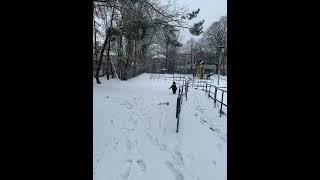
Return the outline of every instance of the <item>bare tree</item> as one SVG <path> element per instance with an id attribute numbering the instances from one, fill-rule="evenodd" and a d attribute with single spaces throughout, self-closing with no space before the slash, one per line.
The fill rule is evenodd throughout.
<path id="1" fill-rule="evenodd" d="M 102 47 L 102 49 L 100 53 L 100 58 L 97 66 L 96 73 L 96 77 L 95 75 L 96 81 L 99 84 L 101 84 L 101 81 L 99 79 L 99 74 L 101 66 L 102 61 L 104 56 L 103 56 L 107 43 L 109 46 L 108 45 L 107 57 L 108 55 L 107 60 L 107 62 L 109 62 L 110 58 L 109 56 L 110 50 L 110 37 L 112 32 L 111 31 L 113 20 L 114 13 L 114 9 L 113 7 L 112 12 L 110 23 L 111 21 L 110 26 L 108 29 L 107 34 L 105 38 L 104 43 Z M 109 80 L 108 70 L 107 68 L 107 76 Z M 110 64 L 106 64 L 108 65 Z"/>
<path id="2" fill-rule="evenodd" d="M 211 46 L 213 51 L 215 52 L 215 56 L 217 60 L 217 66 L 218 76 L 220 73 L 220 69 L 223 64 L 222 62 L 221 64 L 222 49 L 223 51 L 222 47 L 224 47 L 226 43 L 227 37 L 227 16 L 222 16 L 219 21 L 213 22 L 212 24 L 207 30 L 204 34 L 204 37 L 207 41 L 209 46 Z"/>
<path id="3" fill-rule="evenodd" d="M 138 65 L 144 64 L 149 50 L 149 46 L 152 44 L 153 36 L 162 32 L 165 38 L 166 50 L 166 55 L 172 54 L 175 48 L 181 44 L 177 40 L 175 28 L 188 28 L 192 34 L 198 35 L 202 33 L 202 28 L 203 20 L 191 27 L 187 26 L 186 22 L 196 17 L 200 10 L 193 11 L 189 13 L 185 9 L 181 8 L 173 1 L 166 4 L 160 4 L 160 0 L 95 0 L 95 16 L 102 17 L 104 23 L 105 33 L 101 33 L 100 38 L 96 35 L 98 31 L 95 31 L 94 42 L 95 52 L 97 52 L 97 45 L 102 36 L 104 40 L 100 52 L 99 62 L 97 66 L 96 81 L 100 85 L 99 74 L 104 53 L 107 48 L 106 58 L 107 60 L 107 79 L 109 79 L 109 72 L 111 70 L 112 78 L 116 70 L 112 68 L 110 53 L 112 49 L 117 52 L 118 60 L 118 70 L 121 74 L 122 78 L 126 79 L 129 72 L 136 74 Z"/>

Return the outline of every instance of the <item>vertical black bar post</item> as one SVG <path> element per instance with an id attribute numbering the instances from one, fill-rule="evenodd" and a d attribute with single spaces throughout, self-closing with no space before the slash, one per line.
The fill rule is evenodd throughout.
<path id="1" fill-rule="evenodd" d="M 187 91 L 185 94 L 186 99 L 187 101 Z"/>
<path id="2" fill-rule="evenodd" d="M 208 96 L 210 99 L 210 96 L 211 84 L 209 84 L 209 87 Z"/>
<path id="3" fill-rule="evenodd" d="M 180 104 L 180 97 L 178 97 L 177 100 L 177 113 L 178 111 L 177 116 L 177 122 L 176 133 L 178 133 L 179 126 L 180 112 L 181 107 Z"/>
<path id="4" fill-rule="evenodd" d="M 179 91 L 178 95 L 178 99 L 181 95 L 181 89 L 182 88 L 178 87 Z M 179 100 L 179 102 L 180 102 L 180 101 Z"/>
<path id="5" fill-rule="evenodd" d="M 179 111 L 179 107 L 180 103 L 179 100 L 179 96 L 177 99 L 176 113 L 176 118 L 178 118 Z"/>
<path id="6" fill-rule="evenodd" d="M 180 101 L 179 99 L 180 103 L 180 107 L 181 106 L 183 102 L 182 103 L 183 99 L 182 97 L 183 95 L 183 85 L 181 88 Z"/>
<path id="7" fill-rule="evenodd" d="M 187 83 L 186 82 L 185 89 L 185 95 L 187 101 L 188 86 Z"/>
<path id="8" fill-rule="evenodd" d="M 217 91 L 217 87 L 215 86 L 214 99 L 214 107 L 216 107 L 216 101 Z"/>
<path id="9" fill-rule="evenodd" d="M 222 113 L 223 99 L 224 95 L 224 91 L 222 91 L 221 105 L 220 110 L 220 118 Z"/>
<path id="10" fill-rule="evenodd" d="M 183 99 L 184 98 L 181 98 L 182 97 L 184 92 L 183 87 L 184 86 L 181 87 L 182 91 L 181 93 L 180 100 L 182 106 L 183 101 L 182 103 Z"/>

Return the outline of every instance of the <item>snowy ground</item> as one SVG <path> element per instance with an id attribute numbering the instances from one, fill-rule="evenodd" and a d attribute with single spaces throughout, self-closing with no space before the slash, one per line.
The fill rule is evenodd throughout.
<path id="1" fill-rule="evenodd" d="M 109 80 L 103 80 L 101 85 L 97 85 L 94 81 L 93 108 L 93 164 L 94 180 L 223 180 L 227 179 L 227 116 L 219 117 L 219 109 L 214 107 L 213 100 L 209 99 L 204 91 L 189 88 L 188 101 L 184 99 L 181 112 L 179 133 L 175 133 L 177 121 L 175 117 L 176 103 L 177 95 L 175 95 L 168 89 L 171 85 L 171 81 L 165 81 L 164 78 L 151 80 L 149 74 L 143 74 L 127 81 Z M 169 105 L 165 104 L 169 101 Z"/>

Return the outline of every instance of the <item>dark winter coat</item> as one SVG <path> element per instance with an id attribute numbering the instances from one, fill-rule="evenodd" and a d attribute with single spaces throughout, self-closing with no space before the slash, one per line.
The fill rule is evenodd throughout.
<path id="1" fill-rule="evenodd" d="M 177 87 L 174 83 L 169 89 L 173 88 L 172 89 L 172 90 L 174 93 L 177 89 Z"/>

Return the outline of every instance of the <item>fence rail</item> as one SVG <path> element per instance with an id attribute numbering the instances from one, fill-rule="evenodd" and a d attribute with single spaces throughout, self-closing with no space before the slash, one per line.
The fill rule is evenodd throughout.
<path id="1" fill-rule="evenodd" d="M 183 97 L 184 95 L 187 101 L 188 95 L 188 88 L 191 87 L 195 87 L 195 89 L 200 89 L 208 93 L 208 98 L 210 98 L 214 100 L 214 106 L 215 108 L 219 102 L 220 104 L 219 112 L 221 118 L 222 114 L 227 115 L 227 113 L 223 111 L 223 107 L 227 107 L 227 103 L 224 102 L 224 97 L 227 92 L 226 87 L 220 87 L 216 85 L 212 84 L 214 83 L 214 79 L 206 80 L 200 80 L 196 82 L 194 81 L 195 79 L 191 77 L 183 77 L 179 76 L 175 77 L 165 77 L 164 74 L 150 74 L 150 79 L 157 79 L 163 78 L 167 80 L 175 81 L 178 86 L 178 93 L 176 109 L 176 117 L 177 121 L 176 132 L 177 134 L 179 130 L 179 126 L 181 109 L 183 102 Z M 218 94 L 218 92 L 221 92 L 221 99 L 217 98 Z M 214 89 L 213 91 L 211 90 Z"/>
<path id="2" fill-rule="evenodd" d="M 184 95 L 187 101 L 188 88 L 189 86 L 189 81 L 185 81 L 183 84 L 178 86 L 178 94 L 177 101 L 176 114 L 177 122 L 176 133 L 178 133 L 179 129 L 180 114 L 181 110 L 181 106 L 183 102 L 183 97 Z"/>
<path id="3" fill-rule="evenodd" d="M 220 118 L 222 114 L 228 115 L 224 112 L 223 111 L 223 107 L 224 105 L 227 109 L 227 105 L 228 104 L 224 103 L 224 94 L 227 94 L 227 90 L 221 89 L 223 88 L 227 88 L 225 87 L 220 87 L 210 84 L 209 83 L 209 87 L 208 91 L 206 87 L 206 92 L 208 93 L 208 97 L 214 100 L 214 105 L 216 108 L 216 103 L 219 102 L 220 104 L 220 111 L 219 109 L 220 116 Z M 221 99 L 217 99 L 217 95 L 218 91 L 221 91 L 222 92 Z M 214 92 L 211 91 L 211 87 L 214 87 Z M 214 95 L 214 97 L 211 96 L 211 93 L 215 94 Z"/>
<path id="4" fill-rule="evenodd" d="M 217 102 L 220 103 L 220 111 L 219 109 L 220 116 L 220 118 L 222 114 L 228 115 L 223 111 L 223 107 L 224 105 L 227 109 L 227 105 L 228 104 L 224 103 L 224 95 L 227 94 L 227 90 L 224 89 L 228 87 L 219 87 L 210 83 L 209 83 L 206 81 L 201 80 L 196 83 L 191 83 L 191 86 L 194 87 L 196 88 L 194 89 L 199 89 L 205 91 L 205 93 L 208 93 L 208 97 L 214 100 L 214 106 L 216 107 Z M 217 97 L 217 95 L 219 91 L 221 92 L 221 96 L 220 101 Z M 211 91 L 212 88 L 214 88 L 214 91 Z M 213 96 L 210 95 L 213 94 Z"/>

